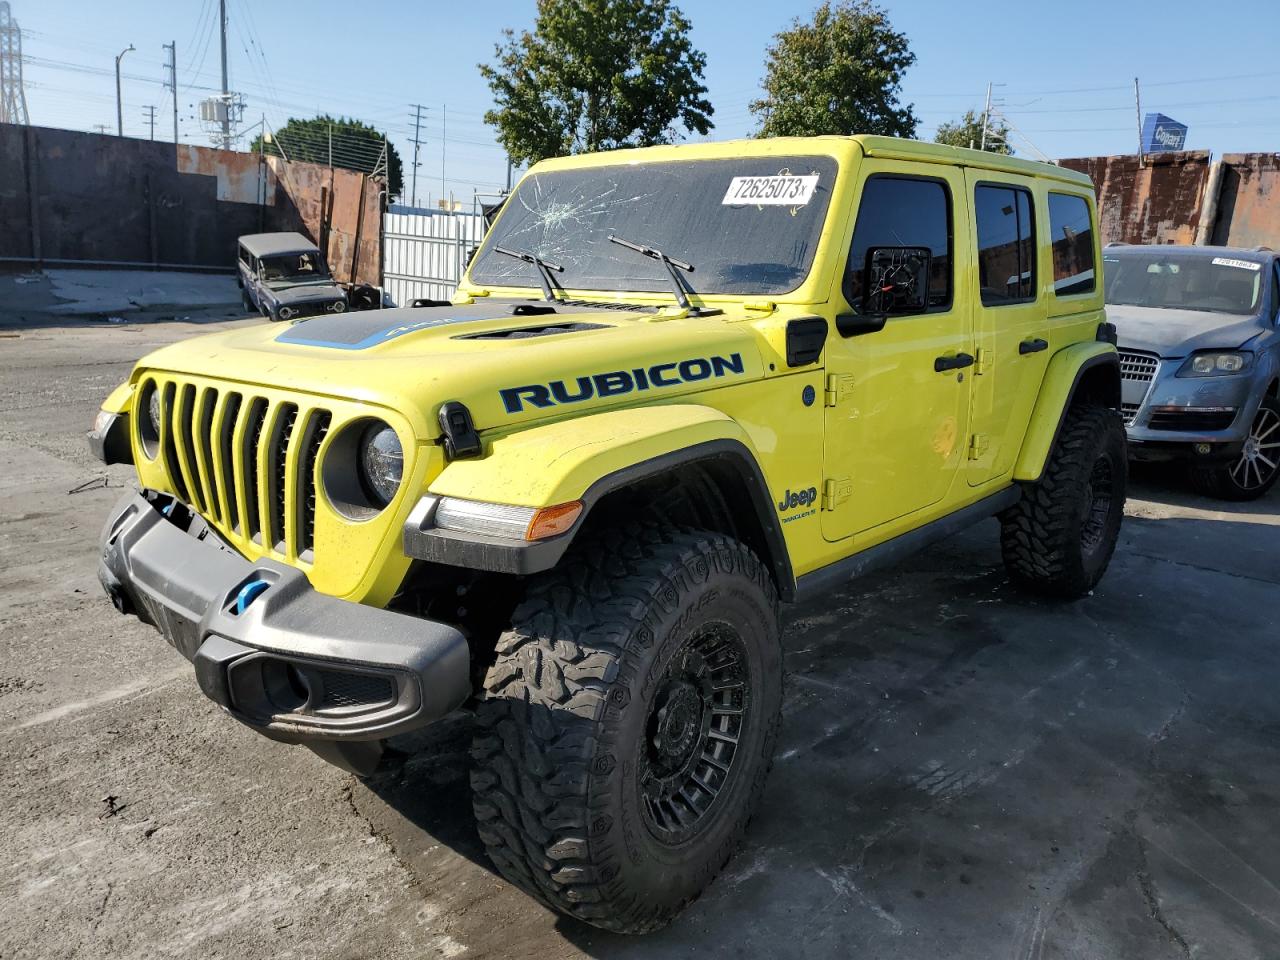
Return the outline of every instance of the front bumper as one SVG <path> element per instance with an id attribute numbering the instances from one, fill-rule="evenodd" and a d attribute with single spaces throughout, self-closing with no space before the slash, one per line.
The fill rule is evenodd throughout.
<path id="1" fill-rule="evenodd" d="M 453 626 L 346 601 L 315 591 L 301 571 L 267 559 L 252 563 L 220 541 L 208 525 L 173 498 L 153 493 L 130 493 L 118 502 L 104 527 L 99 578 L 116 607 L 152 625 L 193 664 L 200 689 L 235 718 L 275 740 L 307 744 L 333 761 L 365 773 L 353 758 L 368 755 L 368 751 L 334 749 L 342 744 L 371 742 L 421 727 L 459 707 L 471 694 L 468 647 L 465 637 Z"/>
<path id="2" fill-rule="evenodd" d="M 1126 377 L 1122 382 L 1122 399 L 1125 409 L 1130 453 L 1137 460 L 1193 459 L 1200 462 L 1230 460 L 1239 456 L 1256 406 L 1250 375 L 1209 378 L 1176 377 L 1184 358 L 1160 359 L 1151 356 L 1152 374 L 1150 381 Z"/>

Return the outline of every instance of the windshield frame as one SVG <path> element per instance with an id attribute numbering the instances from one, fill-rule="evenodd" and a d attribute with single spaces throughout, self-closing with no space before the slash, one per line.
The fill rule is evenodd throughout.
<path id="1" fill-rule="evenodd" d="M 834 240 L 847 225 L 850 187 L 862 152 L 853 138 L 832 138 L 821 140 L 780 138 L 769 140 L 687 144 L 579 155 L 544 161 L 530 168 L 516 185 L 519 190 L 531 177 L 564 171 L 700 161 L 765 161 L 781 158 L 811 158 L 832 163 L 833 168 L 826 208 L 812 235 L 813 252 L 794 286 L 784 292 L 709 292 L 700 288 L 698 272 L 691 274 L 689 300 L 696 306 L 760 301 L 810 304 L 828 301 L 836 267 L 831 251 L 841 245 Z M 472 272 L 495 241 L 503 222 L 512 209 L 506 202 L 471 258 L 457 291 L 458 295 L 538 297 L 539 290 L 532 273 L 526 282 L 499 282 L 477 279 Z M 675 305 L 669 283 L 653 279 L 651 289 L 581 287 L 567 271 L 556 278 L 564 283 L 557 292 L 568 299 L 625 302 L 661 307 Z M 698 267 L 698 250 L 663 250 L 673 257 L 688 259 Z"/>
<path id="2" fill-rule="evenodd" d="M 1264 308 L 1267 288 L 1267 263 L 1251 251 L 1205 250 L 1189 251 L 1171 245 L 1130 248 L 1123 251 L 1103 249 L 1103 294 L 1105 307 L 1133 307 L 1141 309 L 1181 311 L 1245 318 L 1258 317 Z M 1207 270 L 1217 266 L 1227 269 L 1241 269 L 1214 262 L 1221 259 L 1257 264 L 1257 270 L 1244 271 L 1255 276 L 1256 285 L 1251 306 L 1243 312 L 1224 307 L 1214 307 L 1168 303 L 1135 302 L 1127 300 L 1111 300 L 1112 292 L 1111 282 L 1107 276 L 1107 264 L 1111 262 L 1125 265 L 1130 269 L 1139 264 L 1148 267 L 1153 263 L 1166 262 L 1193 263 Z"/>

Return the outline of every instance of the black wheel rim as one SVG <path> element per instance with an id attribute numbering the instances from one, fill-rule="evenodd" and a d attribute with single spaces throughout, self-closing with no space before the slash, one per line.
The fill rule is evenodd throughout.
<path id="1" fill-rule="evenodd" d="M 1243 490 L 1255 490 L 1264 487 L 1271 481 L 1280 465 L 1280 415 L 1263 405 L 1259 410 L 1252 424 L 1249 436 L 1245 440 L 1240 457 L 1230 468 L 1229 473 L 1233 482 Z"/>
<path id="2" fill-rule="evenodd" d="M 1092 553 L 1104 542 L 1112 506 L 1114 491 L 1114 473 L 1110 459 L 1104 455 L 1098 458 L 1093 467 L 1086 490 L 1084 519 L 1081 530 L 1081 546 L 1086 553 Z"/>
<path id="3" fill-rule="evenodd" d="M 641 808 L 648 829 L 658 841 L 673 845 L 685 842 L 706 826 L 738 767 L 739 742 L 750 706 L 749 677 L 745 646 L 740 636 L 725 623 L 710 624 L 690 636 L 671 658 L 657 686 L 646 720 L 638 767 Z"/>

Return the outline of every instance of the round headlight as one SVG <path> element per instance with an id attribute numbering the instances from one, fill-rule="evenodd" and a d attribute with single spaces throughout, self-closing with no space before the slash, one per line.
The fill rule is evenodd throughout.
<path id="1" fill-rule="evenodd" d="M 393 499 L 401 483 L 403 471 L 403 451 L 397 435 L 393 429 L 385 424 L 376 423 L 367 428 L 362 439 L 359 456 L 361 475 L 370 497 L 383 507 Z"/>
<path id="2" fill-rule="evenodd" d="M 340 299 L 332 302 L 327 308 L 329 312 L 338 313 L 343 313 L 346 309 L 346 303 Z"/>
<path id="3" fill-rule="evenodd" d="M 277 315 L 280 320 L 288 320 L 293 317 L 295 311 L 289 307 L 282 307 L 277 310 Z"/>

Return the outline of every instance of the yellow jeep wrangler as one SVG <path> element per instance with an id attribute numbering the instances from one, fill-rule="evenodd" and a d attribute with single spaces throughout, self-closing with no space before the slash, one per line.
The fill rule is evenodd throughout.
<path id="1" fill-rule="evenodd" d="M 155 626 L 193 665 L 201 689 L 234 717 L 276 740 L 304 744 L 355 773 L 369 774 L 385 741 L 464 706 L 475 710 L 472 785 L 479 832 L 501 874 L 550 906 L 608 929 L 638 933 L 662 925 L 706 886 L 735 849 L 762 790 L 778 730 L 782 680 L 779 603 L 827 594 L 849 579 L 992 515 L 1000 518 L 1004 559 L 1015 584 L 1068 599 L 1087 593 L 1104 573 L 1116 543 L 1125 497 L 1126 455 L 1114 330 L 1104 319 L 1094 195 L 1087 178 L 1054 166 L 923 143 L 863 136 L 706 143 L 556 159 L 532 167 L 504 206 L 450 305 L 313 317 L 285 327 L 263 324 L 191 339 L 149 354 L 105 403 L 89 440 L 104 461 L 134 463 L 141 489 L 122 498 L 103 530 L 101 581 L 117 607 Z"/>

